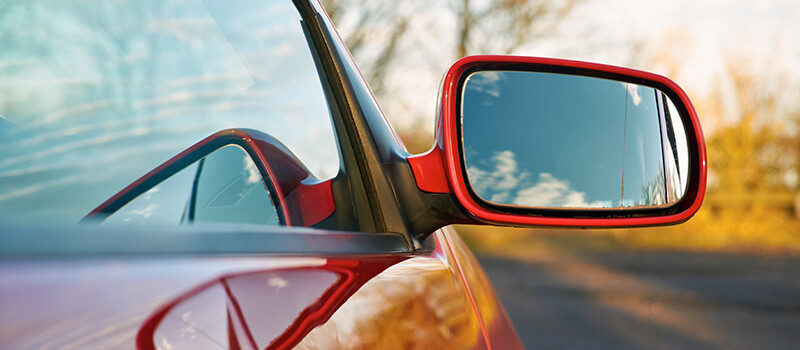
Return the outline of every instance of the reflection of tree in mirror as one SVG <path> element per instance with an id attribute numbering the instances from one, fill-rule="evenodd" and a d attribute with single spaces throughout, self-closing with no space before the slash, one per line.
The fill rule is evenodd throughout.
<path id="1" fill-rule="evenodd" d="M 663 173 L 658 173 L 655 178 L 643 185 L 641 189 L 642 195 L 638 205 L 643 206 L 657 206 L 666 204 L 664 188 L 665 181 Z"/>
<path id="2" fill-rule="evenodd" d="M 479 197 L 492 203 L 535 207 L 574 208 L 601 208 L 614 206 L 611 201 L 591 201 L 587 199 L 586 193 L 573 189 L 569 181 L 560 179 L 549 173 L 543 172 L 534 179 L 530 173 L 519 170 L 513 151 L 506 150 L 494 154 L 491 159 L 490 170 L 482 169 L 476 166 L 471 166 L 467 169 L 469 182 L 472 188 Z"/>

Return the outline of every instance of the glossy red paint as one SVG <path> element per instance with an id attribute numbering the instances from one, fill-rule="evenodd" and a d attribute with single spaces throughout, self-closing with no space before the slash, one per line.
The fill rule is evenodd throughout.
<path id="1" fill-rule="evenodd" d="M 227 305 L 228 348 L 240 348 L 241 343 L 252 349 L 286 349 L 294 347 L 314 328 L 326 322 L 341 305 L 345 302 L 363 285 L 386 268 L 408 258 L 403 255 L 353 257 L 337 259 L 329 259 L 324 266 L 302 267 L 264 270 L 224 275 L 220 277 L 202 284 L 175 298 L 158 309 L 145 320 L 136 336 L 136 349 L 147 350 L 157 348 L 155 335 L 167 315 L 177 307 L 189 301 L 213 287 L 220 285 L 224 288 Z M 254 301 L 246 301 L 242 303 L 232 282 L 238 279 L 266 280 L 268 276 L 283 273 L 302 274 L 316 271 L 330 272 L 338 276 L 332 285 L 321 292 L 314 302 L 301 308 L 292 322 L 288 325 L 269 319 L 266 324 L 255 322 L 245 316 L 244 309 L 265 312 L 274 309 L 276 304 L 285 303 L 291 300 L 285 298 L 272 298 L 264 289 L 243 287 L 240 291 L 252 293 L 259 292 L 263 295 Z M 263 329 L 277 328 L 284 330 L 276 337 L 259 334 Z M 308 285 L 300 285 L 298 291 L 308 291 Z M 171 329 L 166 332 L 178 332 Z M 291 280 L 286 284 L 294 284 Z"/>
<path id="2" fill-rule="evenodd" d="M 489 336 L 488 336 L 484 320 L 480 314 L 481 306 L 476 302 L 476 298 L 463 271 L 463 269 L 453 252 L 452 245 L 443 234 L 444 240 L 437 240 L 437 250 L 439 254 L 449 261 L 451 266 L 453 275 L 458 277 L 459 282 L 462 284 L 470 303 L 471 308 L 475 313 L 479 320 L 480 331 L 486 343 L 485 344 L 487 349 L 491 349 L 491 345 L 488 342 Z"/>
<path id="3" fill-rule="evenodd" d="M 217 345 L 231 348 L 286 349 L 305 344 L 338 344 L 343 347 L 362 347 L 360 336 L 386 336 L 385 332 L 400 332 L 395 341 L 424 346 L 428 340 L 456 348 L 483 349 L 521 349 L 519 340 L 485 276 L 470 254 L 458 250 L 466 248 L 453 230 L 444 229 L 434 233 L 434 250 L 409 254 L 357 255 L 325 258 L 324 264 L 275 267 L 221 275 L 190 289 L 164 304 L 147 317 L 136 335 L 137 349 L 154 349 L 158 347 L 195 348 L 205 343 L 200 338 L 214 339 Z M 356 339 L 339 334 L 341 324 L 355 326 Z M 326 343 L 326 336 L 345 336 L 337 343 Z M 277 277 L 283 285 L 273 289 L 270 281 Z M 426 326 L 448 324 L 445 331 L 438 325 L 432 333 Z M 319 281 L 320 274 L 335 276 L 328 281 Z M 310 294 L 315 298 L 295 298 L 296 294 Z M 383 308 L 390 311 L 374 313 L 370 310 Z M 403 331 L 400 326 L 411 323 L 412 327 Z M 419 309 L 416 305 L 426 305 L 431 309 Z M 428 335 L 421 335 L 408 330 L 415 330 Z"/>
<path id="4" fill-rule="evenodd" d="M 457 269 L 457 274 L 460 278 L 469 297 L 475 313 L 480 321 L 482 331 L 489 349 L 524 349 L 516 332 L 489 280 L 480 266 L 476 258 L 470 253 L 469 249 L 452 228 L 444 228 L 442 238 L 446 243 L 448 253 Z"/>
<path id="5" fill-rule="evenodd" d="M 248 152 L 264 175 L 264 179 L 270 181 L 284 218 L 284 224 L 288 226 L 311 226 L 331 215 L 336 210 L 331 187 L 332 180 L 320 181 L 312 176 L 292 152 L 278 140 L 267 134 L 255 130 L 245 129 L 227 129 L 215 133 L 198 142 L 160 165 L 135 181 L 91 211 L 83 220 L 104 215 L 109 215 L 155 185 L 220 147 L 231 144 L 239 145 Z"/>
<path id="6" fill-rule="evenodd" d="M 332 214 L 336 208 L 331 187 L 332 179 L 321 181 L 312 176 L 306 167 L 299 161 L 295 155 L 278 140 L 267 134 L 252 130 L 244 130 L 249 141 L 254 143 L 256 152 L 264 159 L 265 166 L 270 172 L 270 179 L 277 182 L 280 192 L 283 196 L 281 204 L 285 209 L 291 219 L 291 225 L 308 227 L 318 223 Z"/>
<path id="7" fill-rule="evenodd" d="M 462 281 L 458 274 L 456 258 L 451 254 L 443 230 L 432 234 L 434 250 L 425 250 L 408 255 L 408 259 L 403 260 L 387 268 L 367 282 L 342 305 L 327 322 L 317 327 L 299 344 L 298 348 L 394 348 L 401 344 L 405 348 L 417 348 L 488 349 L 486 339 L 480 319 L 472 306 Z"/>
<path id="8" fill-rule="evenodd" d="M 423 191 L 433 193 L 449 193 L 451 190 L 447 180 L 444 162 L 444 152 L 442 148 L 437 145 L 425 154 L 412 156 L 407 159 L 412 169 L 418 188 Z"/>
<path id="9" fill-rule="evenodd" d="M 540 226 L 616 227 L 661 225 L 681 222 L 689 219 L 701 206 L 706 187 L 707 165 L 705 144 L 698 116 L 688 96 L 676 83 L 665 77 L 655 74 L 626 68 L 586 62 L 559 59 L 532 57 L 486 55 L 465 57 L 454 63 L 445 75 L 438 116 L 435 146 L 427 153 L 409 158 L 412 169 L 419 188 L 426 191 L 441 193 L 453 193 L 464 208 L 477 219 L 489 223 L 516 224 Z M 693 164 L 699 164 L 698 171 L 692 173 L 686 195 L 679 204 L 682 210 L 675 214 L 660 216 L 651 216 L 620 218 L 564 218 L 508 214 L 491 210 L 481 205 L 471 196 L 462 172 L 462 163 L 460 157 L 460 142 L 458 135 L 459 122 L 456 102 L 460 78 L 468 69 L 477 65 L 488 68 L 517 67 L 522 64 L 583 69 L 586 72 L 611 73 L 660 85 L 674 92 L 688 111 L 690 150 L 693 154 Z M 442 183 L 446 181 L 449 186 L 446 191 Z M 445 168 L 443 172 L 437 170 L 441 164 Z"/>

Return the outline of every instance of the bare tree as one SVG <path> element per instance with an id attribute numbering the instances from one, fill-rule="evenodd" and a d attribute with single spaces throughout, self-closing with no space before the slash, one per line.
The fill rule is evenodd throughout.
<path id="1" fill-rule="evenodd" d="M 571 12 L 578 0 L 541 0 L 537 1 L 527 0 L 497 0 L 485 1 L 463 0 L 450 0 L 450 7 L 457 16 L 457 35 L 455 52 L 456 56 L 461 57 L 472 54 L 511 54 L 525 44 L 530 43 L 543 36 L 551 33 L 561 19 Z"/>
<path id="2" fill-rule="evenodd" d="M 407 130 L 398 130 L 412 152 L 421 151 L 430 144 L 431 134 L 418 130 L 422 120 L 430 119 L 433 115 L 420 110 L 431 105 L 409 95 L 408 86 L 428 91 L 433 90 L 438 77 L 453 60 L 470 54 L 510 54 L 546 35 L 551 34 L 559 22 L 571 11 L 578 0 L 442 0 L 434 1 L 412 0 L 321 0 L 377 97 L 392 120 L 404 119 Z M 405 89 L 398 81 L 398 71 L 407 80 Z"/>
<path id="3" fill-rule="evenodd" d="M 524 45 L 552 32 L 560 20 L 571 12 L 578 0 L 493 0 L 485 1 L 463 0 L 449 0 L 445 3 L 437 2 L 388 0 L 378 1 L 340 0 L 322 0 L 326 10 L 341 32 L 348 47 L 356 59 L 360 61 L 371 84 L 382 87 L 386 68 L 398 56 L 400 43 L 406 36 L 413 35 L 408 29 L 419 16 L 419 12 L 430 11 L 440 5 L 456 18 L 455 38 L 453 52 L 454 57 L 446 57 L 450 60 L 472 54 L 511 54 Z M 432 36 L 412 38 L 412 42 L 431 40 Z M 369 61 L 363 56 L 373 56 Z M 434 38 L 440 33 L 431 33 Z"/>
<path id="4" fill-rule="evenodd" d="M 336 24 L 338 29 L 342 32 L 344 41 L 353 55 L 359 62 L 364 75 L 376 95 L 382 95 L 386 86 L 385 76 L 393 61 L 397 58 L 401 40 L 404 38 L 418 4 L 413 2 L 387 1 L 330 0 L 323 0 L 327 13 Z M 368 45 L 376 42 L 380 43 L 377 45 Z"/>

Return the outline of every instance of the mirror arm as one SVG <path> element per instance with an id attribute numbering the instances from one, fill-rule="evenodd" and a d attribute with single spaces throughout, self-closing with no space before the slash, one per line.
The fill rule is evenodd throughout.
<path id="1" fill-rule="evenodd" d="M 411 156 L 407 158 L 410 180 L 403 183 L 414 183 L 415 188 L 411 191 L 406 191 L 405 193 L 413 192 L 419 194 L 414 201 L 401 199 L 405 208 L 414 207 L 415 210 L 408 210 L 413 214 L 409 216 L 410 228 L 414 235 L 421 241 L 429 234 L 442 227 L 453 224 L 485 224 L 469 215 L 468 211 L 461 205 L 451 190 L 448 182 L 444 159 L 445 154 L 438 141 L 433 148 L 424 154 Z"/>
<path id="2" fill-rule="evenodd" d="M 440 147 L 436 146 L 424 154 L 412 156 L 408 158 L 409 165 L 411 166 L 418 188 L 423 191 L 431 193 L 452 193 L 447 181 L 444 159 L 445 153 Z"/>

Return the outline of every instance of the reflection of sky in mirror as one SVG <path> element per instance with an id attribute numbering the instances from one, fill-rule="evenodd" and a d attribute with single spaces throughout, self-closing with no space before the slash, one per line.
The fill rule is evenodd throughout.
<path id="1" fill-rule="evenodd" d="M 0 220 L 75 222 L 107 198 L 170 157 L 212 133 L 225 128 L 246 127 L 269 133 L 287 145 L 314 173 L 323 178 L 337 174 L 339 162 L 328 111 L 296 10 L 290 1 L 221 0 L 189 1 L 129 1 L 110 2 L 52 1 L 25 1 L 6 4 L 0 18 L 0 151 Z"/>
<path id="2" fill-rule="evenodd" d="M 680 115 L 670 98 L 666 98 L 669 118 L 666 122 L 670 124 L 674 127 L 674 131 L 675 143 L 670 145 L 678 155 L 677 160 L 671 159 L 674 168 L 673 172 L 677 172 L 677 176 L 673 176 L 673 185 L 676 190 L 676 197 L 682 197 L 685 193 L 687 189 L 689 169 L 688 144 L 686 136 L 686 132 L 680 119 Z"/>
<path id="3" fill-rule="evenodd" d="M 663 153 L 660 122 L 656 99 L 655 90 L 651 88 L 627 83 L 627 88 L 629 92 L 626 105 L 624 149 L 623 154 L 624 163 L 623 184 L 623 206 L 650 205 L 660 205 L 666 203 Z"/>
<path id="4" fill-rule="evenodd" d="M 663 201 L 663 166 L 658 113 L 655 104 L 655 91 L 650 88 L 608 80 L 550 73 L 489 71 L 474 73 L 467 79 L 463 94 L 463 130 L 465 161 L 470 182 L 477 194 L 488 201 L 500 204 L 547 207 L 612 207 L 659 203 L 657 197 Z"/>

